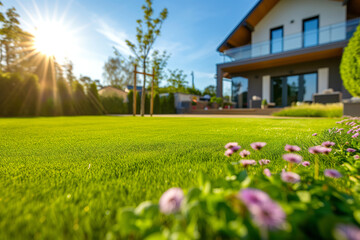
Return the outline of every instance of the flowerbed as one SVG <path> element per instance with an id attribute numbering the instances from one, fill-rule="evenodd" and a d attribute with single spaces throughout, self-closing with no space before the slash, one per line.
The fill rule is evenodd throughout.
<path id="1" fill-rule="evenodd" d="M 301 146 L 288 145 L 284 146 L 284 169 L 279 172 L 272 171 L 271 160 L 265 159 L 255 160 L 250 158 L 253 151 L 263 151 L 272 147 L 263 142 L 251 143 L 251 149 L 244 149 L 236 142 L 225 144 L 225 160 L 228 160 L 227 177 L 211 181 L 204 175 L 199 176 L 199 186 L 185 191 L 179 188 L 171 188 L 163 194 L 158 203 L 144 202 L 135 208 L 124 208 L 117 210 L 117 223 L 107 235 L 108 239 L 128 238 L 133 239 L 275 239 L 360 239 L 360 175 L 360 136 L 360 118 L 350 118 L 337 122 L 339 126 L 325 131 L 320 134 L 313 133 L 314 146 L 307 149 L 312 156 L 309 161 L 304 161 L 302 156 L 296 152 L 301 151 Z M 332 169 L 320 170 L 321 161 L 332 161 Z"/>
<path id="2" fill-rule="evenodd" d="M 302 104 L 298 106 L 295 106 L 287 107 L 278 112 L 276 112 L 272 115 L 277 116 L 283 116 L 304 117 L 342 117 L 343 115 L 343 103 L 323 104 L 313 103 L 315 104 Z"/>

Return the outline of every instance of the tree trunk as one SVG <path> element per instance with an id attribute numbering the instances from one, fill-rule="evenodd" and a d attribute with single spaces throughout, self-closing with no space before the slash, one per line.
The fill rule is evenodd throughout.
<path id="1" fill-rule="evenodd" d="M 6 71 L 9 72 L 10 72 L 10 49 L 8 43 L 5 43 L 5 53 L 6 67 Z"/>
<path id="2" fill-rule="evenodd" d="M 141 97 L 141 116 L 144 116 L 145 112 L 145 100 L 146 94 L 145 90 L 146 78 L 146 61 L 144 58 L 143 65 L 143 70 L 144 74 L 143 77 L 144 78 L 143 83 Z"/>

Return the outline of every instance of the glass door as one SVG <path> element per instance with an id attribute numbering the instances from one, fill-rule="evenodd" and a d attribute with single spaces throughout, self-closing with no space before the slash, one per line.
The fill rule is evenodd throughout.
<path id="1" fill-rule="evenodd" d="M 308 74 L 293 75 L 289 76 L 277 77 L 271 77 L 271 102 L 275 103 L 275 107 L 282 107 L 289 106 L 297 102 L 312 102 L 312 98 L 313 94 L 317 92 L 317 73 L 306 73 Z"/>
<path id="2" fill-rule="evenodd" d="M 237 107 L 242 108 L 247 108 L 248 106 L 248 80 L 247 78 L 239 77 L 233 77 L 232 80 L 232 101 L 237 103 Z"/>
<path id="3" fill-rule="evenodd" d="M 299 93 L 299 75 L 296 75 L 292 76 L 288 76 L 286 80 L 287 92 L 287 106 L 289 106 L 293 103 L 298 101 Z"/>
<path id="4" fill-rule="evenodd" d="M 284 77 L 273 77 L 271 81 L 271 102 L 275 103 L 275 106 L 280 107 L 284 106 L 283 101 L 283 87 Z"/>

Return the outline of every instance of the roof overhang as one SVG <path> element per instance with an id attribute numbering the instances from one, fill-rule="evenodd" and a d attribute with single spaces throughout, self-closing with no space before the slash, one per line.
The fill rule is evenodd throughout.
<path id="1" fill-rule="evenodd" d="M 226 38 L 222 43 L 218 46 L 217 51 L 222 52 L 227 49 L 244 45 L 250 43 L 251 39 L 251 33 L 257 24 L 280 0 L 258 0 L 258 2 Z"/>
<path id="2" fill-rule="evenodd" d="M 217 51 L 222 52 L 230 48 L 239 47 L 248 44 L 250 44 L 251 40 L 251 33 L 256 25 L 260 22 L 263 17 L 281 0 L 258 0 L 258 2 L 226 38 L 222 43 L 218 46 Z M 343 2 L 343 5 L 347 5 L 348 15 L 354 15 L 354 17 L 358 17 L 360 13 L 360 0 L 331 0 L 336 1 Z"/>

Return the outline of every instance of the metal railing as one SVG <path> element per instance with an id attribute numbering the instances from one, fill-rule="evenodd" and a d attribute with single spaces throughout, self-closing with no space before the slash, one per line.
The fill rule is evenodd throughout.
<path id="1" fill-rule="evenodd" d="M 358 18 L 343 22 L 321 27 L 318 29 L 304 33 L 303 32 L 296 34 L 288 35 L 278 39 L 270 41 L 266 41 L 247 45 L 241 47 L 225 50 L 223 54 L 224 58 L 224 62 L 229 62 L 254 58 L 294 50 L 303 49 L 308 47 L 317 46 L 340 41 L 347 40 L 352 36 L 360 22 L 360 18 Z"/>

